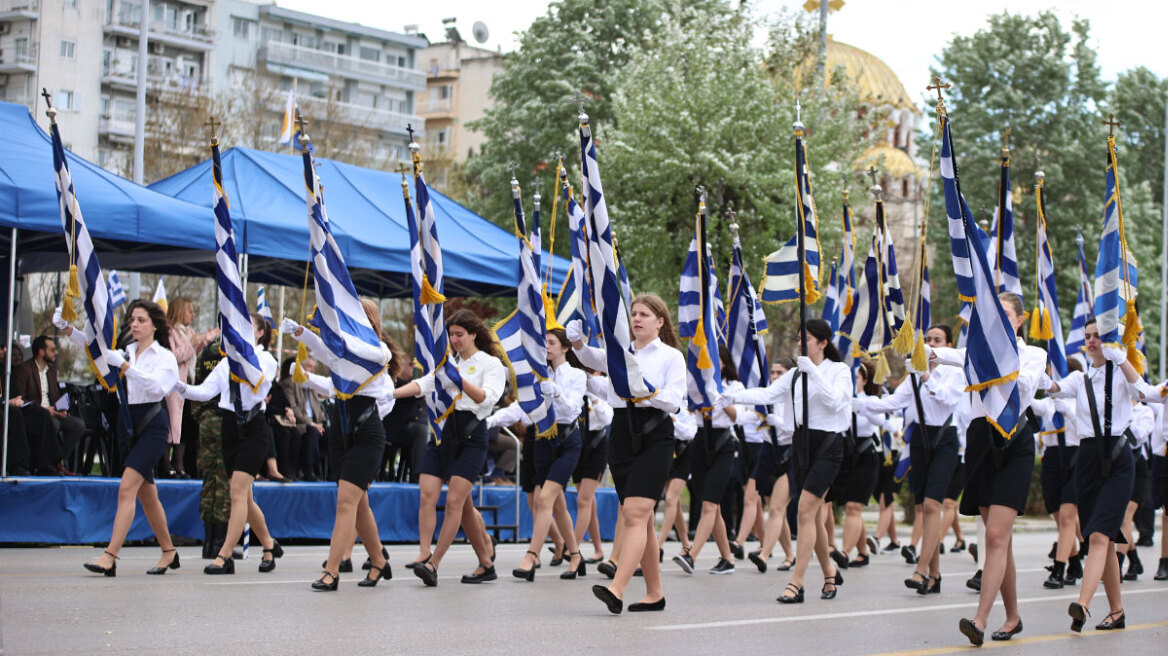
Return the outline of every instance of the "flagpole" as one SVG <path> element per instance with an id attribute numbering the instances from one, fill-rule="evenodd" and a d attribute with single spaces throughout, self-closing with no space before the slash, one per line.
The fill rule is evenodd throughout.
<path id="1" fill-rule="evenodd" d="M 11 380 L 13 356 L 11 352 L 14 341 L 14 305 L 16 262 L 16 248 L 18 232 L 17 227 L 12 227 L 10 239 L 8 297 L 7 310 L 7 338 L 6 345 L 9 350 L 5 363 L 4 405 L 3 450 L 0 456 L 0 478 L 7 478 L 8 474 L 7 466 L 8 462 L 8 442 L 10 429 L 9 412 L 9 402 L 11 398 Z"/>
<path id="2" fill-rule="evenodd" d="M 801 107 L 797 99 L 796 104 L 796 120 L 792 127 L 795 135 L 797 204 L 796 211 L 796 234 L 799 290 L 799 338 L 800 356 L 807 357 L 806 308 L 806 290 L 807 282 L 805 276 L 807 271 L 804 217 L 803 212 L 803 176 L 805 164 L 803 160 L 802 138 L 804 133 L 804 125 L 801 120 Z M 803 403 L 803 420 L 800 428 L 804 451 L 804 462 L 810 462 L 810 454 L 808 416 L 808 377 L 805 373 L 800 378 Z M 795 420 L 795 409 L 792 407 L 792 415 Z"/>
<path id="3" fill-rule="evenodd" d="M 710 279 L 709 262 L 706 251 L 707 229 L 706 223 L 707 219 L 706 192 L 705 187 L 700 185 L 696 188 L 699 203 L 696 258 L 698 263 L 699 281 L 701 286 L 700 297 L 700 313 L 697 327 L 704 331 L 708 330 L 705 321 L 708 313 L 710 320 L 716 319 L 713 312 L 708 312 L 712 300 L 709 293 Z M 712 444 L 711 440 L 713 432 L 712 419 L 712 410 L 702 410 L 703 427 L 707 444 Z M 707 355 L 712 355 L 709 350 L 717 348 L 717 344 L 709 344 L 707 339 L 706 347 Z M 694 340 L 698 339 L 698 335 L 695 330 Z M 719 353 L 712 357 L 720 357 Z M 702 334 L 702 339 L 707 336 Z"/>
<path id="4" fill-rule="evenodd" d="M 1168 357 L 1166 357 L 1166 334 L 1168 334 L 1168 101 L 1165 105 L 1165 155 L 1164 186 L 1162 200 L 1162 240 L 1161 265 L 1160 329 L 1159 370 L 1161 379 L 1168 377 Z"/>

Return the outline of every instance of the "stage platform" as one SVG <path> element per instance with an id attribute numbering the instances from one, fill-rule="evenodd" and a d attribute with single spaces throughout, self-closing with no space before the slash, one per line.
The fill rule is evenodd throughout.
<path id="1" fill-rule="evenodd" d="M 116 506 L 119 479 L 94 477 L 14 477 L 0 481 L 0 543 L 100 544 L 108 541 Z M 332 532 L 336 502 L 335 483 L 288 483 L 257 482 L 254 486 L 255 501 L 263 508 L 270 530 L 279 539 L 328 540 Z M 419 502 L 418 486 L 406 483 L 373 483 L 368 496 L 384 542 L 417 543 L 418 539 L 417 511 Z M 166 511 L 171 534 L 202 540 L 204 532 L 199 513 L 200 480 L 159 480 L 159 496 Z M 497 507 L 497 518 L 484 511 L 486 524 L 515 525 L 516 488 L 512 486 L 482 486 L 483 505 Z M 612 540 L 618 505 L 615 489 L 601 488 L 597 490 L 597 507 L 604 541 Z M 153 535 L 139 505 L 127 540 L 147 540 Z M 529 539 L 533 520 L 524 495 L 519 493 L 519 539 Z M 568 509 L 575 515 L 575 487 L 566 492 Z M 500 540 L 514 540 L 514 530 L 499 531 Z M 473 496 L 478 506 L 480 489 L 476 486 Z"/>

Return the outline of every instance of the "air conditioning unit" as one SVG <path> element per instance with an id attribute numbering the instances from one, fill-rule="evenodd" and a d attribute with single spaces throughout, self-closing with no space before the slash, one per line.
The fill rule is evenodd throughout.
<path id="1" fill-rule="evenodd" d="M 154 54 L 163 54 L 165 49 L 164 44 L 159 42 L 150 43 L 150 51 Z"/>
<path id="2" fill-rule="evenodd" d="M 11 23 L 5 22 L 0 24 L 0 35 L 4 35 L 9 33 L 11 29 Z"/>
<path id="3" fill-rule="evenodd" d="M 132 40 L 128 37 L 116 37 L 116 46 L 119 48 L 131 48 L 133 44 Z"/>

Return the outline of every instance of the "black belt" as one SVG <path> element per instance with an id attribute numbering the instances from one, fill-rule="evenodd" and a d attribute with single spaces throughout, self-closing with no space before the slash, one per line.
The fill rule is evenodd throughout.
<path id="1" fill-rule="evenodd" d="M 452 455 L 456 459 L 460 456 L 465 444 L 469 440 L 480 424 L 482 420 L 469 411 L 454 411 L 447 420 L 447 426 L 451 421 L 455 422 L 452 434 L 443 438 L 443 444 L 449 443 L 446 447 L 451 450 Z M 470 415 L 471 419 L 465 423 L 460 422 L 460 416 Z"/>
<path id="2" fill-rule="evenodd" d="M 638 455 L 644 450 L 644 436 L 651 433 L 658 426 L 669 417 L 664 410 L 653 408 L 643 408 L 625 406 L 625 410 L 630 432 L 630 444 L 633 455 Z M 635 416 L 638 412 L 646 412 L 651 413 L 648 419 L 640 423 Z"/>
<path id="3" fill-rule="evenodd" d="M 856 450 L 856 457 L 860 456 L 866 453 L 870 450 L 874 450 L 878 438 L 876 435 L 872 435 L 864 438 L 858 442 Z"/>
<path id="4" fill-rule="evenodd" d="M 708 467 L 713 465 L 717 454 L 723 448 L 734 438 L 734 432 L 726 427 L 721 429 L 712 429 L 719 433 L 717 438 L 713 445 L 710 445 L 711 431 L 707 430 L 704 436 L 707 444 L 706 453 L 706 463 Z"/>

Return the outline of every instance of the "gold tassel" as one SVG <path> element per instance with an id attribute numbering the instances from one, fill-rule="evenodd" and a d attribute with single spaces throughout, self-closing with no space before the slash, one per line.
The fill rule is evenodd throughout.
<path id="1" fill-rule="evenodd" d="M 1125 318 L 1125 327 L 1122 339 L 1122 342 L 1129 347 L 1129 349 L 1133 348 L 1137 342 L 1142 328 L 1136 309 L 1135 300 L 1130 298 L 1126 303 Z"/>
<path id="2" fill-rule="evenodd" d="M 898 355 L 904 356 L 912 352 L 914 347 L 914 332 L 908 321 L 904 321 L 900 330 L 894 339 L 892 345 Z"/>
<path id="3" fill-rule="evenodd" d="M 446 300 L 445 297 L 434 289 L 425 275 L 423 275 L 420 298 L 422 305 L 438 303 L 442 303 Z"/>
<path id="4" fill-rule="evenodd" d="M 886 381 L 891 372 L 885 355 L 883 351 L 878 354 L 875 373 L 872 381 L 881 386 Z"/>
<path id="5" fill-rule="evenodd" d="M 713 365 L 709 355 L 708 343 L 705 332 L 704 319 L 699 319 L 695 328 L 695 334 L 693 338 L 693 343 L 699 347 L 699 352 L 697 366 L 700 370 L 710 369 Z"/>
<path id="6" fill-rule="evenodd" d="M 842 312 L 842 316 L 845 316 L 851 313 L 853 307 L 854 301 L 854 297 L 853 293 L 850 289 L 847 293 Z"/>
<path id="7" fill-rule="evenodd" d="M 69 275 L 68 282 L 65 294 L 66 298 L 75 299 L 81 299 L 81 293 L 79 287 L 79 276 L 77 264 L 71 264 L 69 268 Z"/>
<path id="8" fill-rule="evenodd" d="M 307 382 L 308 378 L 301 365 L 303 361 L 307 360 L 308 356 L 307 348 L 303 343 L 299 343 L 297 350 L 297 354 L 292 376 L 294 383 L 301 384 Z"/>
<path id="9" fill-rule="evenodd" d="M 1030 313 L 1029 337 L 1032 339 L 1041 339 L 1042 330 L 1041 325 L 1041 314 L 1037 308 L 1034 312 Z"/>
<path id="10" fill-rule="evenodd" d="M 548 293 L 545 287 L 542 293 L 542 298 L 544 307 L 546 330 L 561 329 L 565 328 L 558 321 L 556 314 L 555 302 Z"/>
<path id="11" fill-rule="evenodd" d="M 64 321 L 72 323 L 78 319 L 72 298 L 67 295 L 66 296 L 62 304 L 62 318 Z"/>
<path id="12" fill-rule="evenodd" d="M 1141 376 L 1146 372 L 1146 361 L 1142 353 L 1133 345 L 1127 347 L 1126 352 L 1126 358 L 1133 366 L 1137 373 Z"/>
<path id="13" fill-rule="evenodd" d="M 912 350 L 911 363 L 912 368 L 916 371 L 922 372 L 927 371 L 928 365 L 928 358 L 923 334 L 918 332 L 914 347 Z"/>
<path id="14" fill-rule="evenodd" d="M 816 288 L 815 280 L 811 273 L 809 265 L 804 261 L 804 274 L 805 296 L 805 302 L 810 304 L 818 301 L 822 297 Z"/>
<path id="15" fill-rule="evenodd" d="M 1040 330 L 1040 339 L 1050 341 L 1054 336 L 1051 321 L 1051 316 L 1049 311 L 1043 307 L 1042 312 Z"/>

